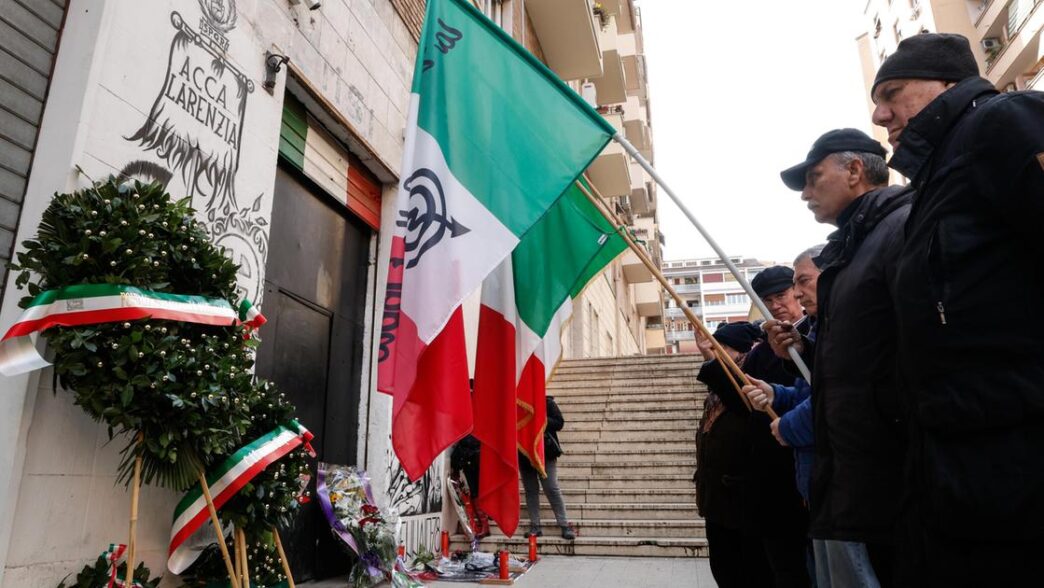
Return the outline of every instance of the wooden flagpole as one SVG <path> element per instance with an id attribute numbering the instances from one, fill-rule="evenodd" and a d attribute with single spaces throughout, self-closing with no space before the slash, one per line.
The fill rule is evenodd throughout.
<path id="1" fill-rule="evenodd" d="M 290 567 L 283 547 L 278 529 L 274 527 L 272 529 L 276 547 L 284 573 L 287 579 L 288 588 L 295 588 L 295 585 Z"/>
<path id="2" fill-rule="evenodd" d="M 236 571 L 228 550 L 220 520 L 217 513 L 204 472 L 201 470 L 199 473 L 199 478 L 203 495 L 205 499 L 213 526 L 217 537 L 217 543 L 222 555 L 227 571 L 229 575 L 232 588 L 240 588 L 240 584 L 236 575 Z"/>
<path id="3" fill-rule="evenodd" d="M 734 373 L 745 386 L 751 384 L 745 373 L 739 368 L 717 340 L 713 336 L 691 309 L 684 302 L 663 275 L 661 270 L 649 257 L 647 252 L 634 241 L 624 225 L 614 212 L 608 209 L 600 195 L 592 194 L 592 189 L 597 194 L 597 189 L 592 186 L 590 191 L 582 182 L 577 181 L 576 185 L 606 218 L 615 226 L 630 248 L 650 271 L 661 285 L 679 305 L 688 320 L 700 333 L 711 341 L 716 355 L 736 389 L 737 393 L 748 409 L 754 410 L 749 400 L 743 392 L 739 383 L 733 376 Z M 779 417 L 768 406 L 766 412 L 773 420 Z"/>
<path id="4" fill-rule="evenodd" d="M 142 449 L 143 433 L 139 431 L 136 438 L 134 468 L 133 472 L 131 494 L 131 512 L 129 524 L 129 534 L 127 556 L 127 570 L 124 585 L 128 587 L 133 587 L 134 577 L 134 568 L 136 553 L 136 532 L 140 491 L 141 471 L 143 458 L 141 453 Z"/>

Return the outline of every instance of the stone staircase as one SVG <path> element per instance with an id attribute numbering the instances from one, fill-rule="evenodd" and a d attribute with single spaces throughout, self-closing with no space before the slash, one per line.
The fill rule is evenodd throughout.
<path id="1" fill-rule="evenodd" d="M 696 462 L 695 432 L 706 392 L 696 378 L 700 361 L 695 355 L 673 355 L 562 361 L 547 389 L 554 396 L 565 417 L 565 428 L 559 435 L 565 454 L 558 460 L 558 477 L 568 516 L 579 536 L 572 542 L 561 539 L 549 505 L 541 493 L 541 518 L 545 535 L 538 540 L 542 554 L 684 557 L 707 556 L 704 524 L 697 513 L 692 478 Z M 521 484 L 522 519 L 515 537 L 509 539 L 497 530 L 482 541 L 481 549 L 488 551 L 505 547 L 516 553 L 526 553 L 529 523 Z M 454 549 L 466 548 L 464 535 L 454 536 Z"/>

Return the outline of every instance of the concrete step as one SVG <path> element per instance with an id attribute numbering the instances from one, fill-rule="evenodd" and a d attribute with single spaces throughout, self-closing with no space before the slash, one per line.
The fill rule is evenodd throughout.
<path id="1" fill-rule="evenodd" d="M 557 403 L 561 408 L 592 404 L 629 404 L 651 402 L 680 401 L 691 401 L 696 399 L 699 395 L 693 392 L 673 392 L 667 393 L 655 392 L 651 393 L 644 392 L 640 393 L 600 393 L 565 395 L 555 397 Z"/>
<path id="2" fill-rule="evenodd" d="M 702 413 L 702 407 L 684 410 L 646 410 L 624 411 L 603 411 L 599 412 L 583 411 L 564 413 L 567 428 L 571 422 L 588 421 L 611 421 L 615 420 L 646 421 L 664 421 L 684 419 L 688 420 L 699 419 Z"/>
<path id="3" fill-rule="evenodd" d="M 686 429 L 695 432 L 698 426 L 698 418 L 702 413 L 702 409 L 697 411 L 697 417 L 676 417 L 669 415 L 644 419 L 640 419 L 616 414 L 606 415 L 606 418 L 599 419 L 596 414 L 593 418 L 576 419 L 567 419 L 566 428 L 561 432 L 572 431 L 602 431 L 606 432 L 629 431 L 650 433 L 656 431 L 679 429 Z"/>
<path id="4" fill-rule="evenodd" d="M 564 414 L 594 413 L 598 412 L 617 413 L 652 412 L 671 413 L 681 410 L 696 410 L 702 407 L 702 403 L 698 403 L 695 398 L 688 399 L 656 401 L 642 401 L 611 403 L 588 403 L 564 405 L 559 406 Z"/>
<path id="5" fill-rule="evenodd" d="M 567 452 L 589 452 L 600 453 L 608 451 L 628 451 L 639 445 L 656 447 L 657 451 L 664 450 L 681 450 L 688 451 L 692 455 L 696 455 L 696 442 L 693 435 L 689 439 L 668 441 L 650 441 L 646 443 L 626 440 L 575 441 L 563 446 Z"/>
<path id="6" fill-rule="evenodd" d="M 613 430 L 605 429 L 575 430 L 564 430 L 558 433 L 558 437 L 563 444 L 569 444 L 577 442 L 604 441 L 627 441 L 649 443 L 695 440 L 695 426 L 691 428 L 680 428 L 646 427 L 639 430 Z"/>
<path id="7" fill-rule="evenodd" d="M 564 360 L 559 366 L 559 370 L 575 368 L 594 367 L 618 367 L 618 366 L 635 368 L 646 367 L 653 365 L 673 366 L 678 365 L 691 365 L 702 362 L 702 357 L 698 354 L 679 354 L 671 356 L 642 356 L 638 355 L 610 358 L 597 358 Z"/>
<path id="8" fill-rule="evenodd" d="M 557 470 L 559 476 L 606 475 L 623 472 L 630 474 L 647 476 L 656 475 L 688 475 L 690 479 L 696 467 L 695 453 L 673 460 L 656 462 L 644 460 L 638 461 L 595 462 L 589 459 L 585 461 L 578 458 L 574 461 L 559 459 Z"/>
<path id="9" fill-rule="evenodd" d="M 643 520 L 688 521 L 701 520 L 695 503 L 643 503 L 637 504 L 628 502 L 624 503 L 577 503 L 565 502 L 568 520 L 608 519 L 615 520 Z M 541 521 L 552 523 L 556 520 L 548 504 L 541 504 L 540 511 Z M 523 517 L 527 514 L 524 500 L 521 505 Z"/>
<path id="10" fill-rule="evenodd" d="M 689 488 L 666 489 L 654 488 L 598 489 L 586 489 L 562 488 L 561 492 L 565 501 L 578 503 L 597 502 L 669 503 L 688 503 L 695 504 L 696 500 L 695 487 L 691 484 Z M 546 503 L 546 497 L 541 492 L 541 504 Z M 520 491 L 520 497 L 523 504 L 525 501 L 524 492 Z"/>
<path id="11" fill-rule="evenodd" d="M 589 368 L 582 370 L 570 370 L 564 371 L 556 370 L 552 380 L 560 382 L 575 381 L 607 381 L 640 379 L 655 383 L 660 381 L 681 378 L 696 378 L 699 369 L 637 369 L 629 368 L 615 369 Z"/>
<path id="12" fill-rule="evenodd" d="M 633 519 L 629 520 L 599 519 L 591 519 L 575 520 L 571 519 L 570 523 L 579 537 L 644 537 L 689 538 L 705 537 L 705 524 L 703 520 L 647 520 Z M 554 519 L 541 519 L 544 536 L 549 537 L 559 535 L 561 529 L 554 524 Z M 521 519 L 516 532 L 524 533 L 529 531 L 530 525 L 529 519 Z M 497 528 L 491 536 L 503 540 L 507 537 Z"/>
<path id="13" fill-rule="evenodd" d="M 619 489 L 646 488 L 679 489 L 691 488 L 693 485 L 691 473 L 657 474 L 638 474 L 627 472 L 621 472 L 603 475 L 579 474 L 564 474 L 559 472 L 558 479 L 561 488 Z"/>
<path id="14" fill-rule="evenodd" d="M 572 449 L 566 447 L 564 455 L 559 459 L 559 463 L 591 462 L 600 463 L 618 463 L 622 461 L 637 461 L 660 462 L 675 461 L 679 459 L 694 458 L 695 452 L 688 449 L 665 449 L 651 448 L 643 446 L 637 446 L 622 450 L 610 450 L 600 451 Z"/>
<path id="15" fill-rule="evenodd" d="M 627 378 L 599 379 L 582 379 L 566 381 L 554 378 L 548 383 L 547 388 L 549 394 L 555 395 L 558 389 L 576 390 L 591 389 L 614 390 L 645 389 L 695 389 L 704 385 L 696 379 L 696 376 L 686 377 L 659 378 L 655 380 L 631 377 Z"/>
<path id="16" fill-rule="evenodd" d="M 587 537 L 579 536 L 575 541 L 567 541 L 549 533 L 538 540 L 538 552 L 543 555 L 619 556 L 624 557 L 705 557 L 709 554 L 705 538 L 608 537 Z M 514 538 L 488 537 L 480 542 L 479 549 L 486 552 L 506 548 L 517 557 L 525 558 L 528 553 L 528 540 L 524 535 L 524 531 L 518 531 Z M 470 550 L 470 544 L 463 535 L 453 535 L 451 545 L 452 550 Z"/>

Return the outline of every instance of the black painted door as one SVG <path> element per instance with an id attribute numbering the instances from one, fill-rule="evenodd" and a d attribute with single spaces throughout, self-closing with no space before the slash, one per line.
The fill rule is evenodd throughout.
<path id="1" fill-rule="evenodd" d="M 315 434 L 314 446 L 322 462 L 350 465 L 355 463 L 358 422 L 367 259 L 372 231 L 298 172 L 281 164 L 277 172 L 262 310 L 269 320 L 260 331 L 257 374 L 274 382 L 295 403 L 300 422 Z M 321 579 L 347 573 L 349 560 L 341 546 L 336 545 L 315 500 L 308 504 L 285 539 L 296 580 Z M 314 497 L 315 469 L 310 490 Z"/>

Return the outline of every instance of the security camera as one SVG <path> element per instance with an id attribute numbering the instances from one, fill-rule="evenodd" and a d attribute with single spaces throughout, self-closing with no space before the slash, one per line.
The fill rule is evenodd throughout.
<path id="1" fill-rule="evenodd" d="M 292 5 L 296 6 L 304 3 L 306 7 L 310 10 L 318 10 L 321 6 L 321 0 L 289 0 Z"/>

